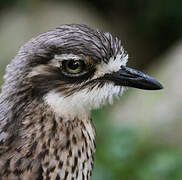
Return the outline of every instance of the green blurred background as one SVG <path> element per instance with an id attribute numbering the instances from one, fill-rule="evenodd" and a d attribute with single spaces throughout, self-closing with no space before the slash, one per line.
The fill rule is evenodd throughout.
<path id="1" fill-rule="evenodd" d="M 182 43 L 181 39 L 182 35 L 182 1 L 177 0 L 90 0 L 21 0 L 0 0 L 0 52 L 1 56 L 0 61 L 0 83 L 3 82 L 2 78 L 5 71 L 5 67 L 16 54 L 20 46 L 34 36 L 65 23 L 82 23 L 110 32 L 121 39 L 123 44 L 129 55 L 129 66 L 139 69 L 151 75 L 161 82 L 165 88 L 161 91 L 150 92 L 129 88 L 127 92 L 111 106 L 106 106 L 99 110 L 93 111 L 92 115 L 97 131 L 97 151 L 95 155 L 95 165 L 92 180 L 182 180 L 182 113 L 181 109 L 182 105 L 182 85 L 181 81 L 182 73 Z"/>

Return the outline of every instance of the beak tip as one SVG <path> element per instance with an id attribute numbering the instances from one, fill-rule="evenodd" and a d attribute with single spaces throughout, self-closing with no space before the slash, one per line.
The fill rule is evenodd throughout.
<path id="1" fill-rule="evenodd" d="M 162 85 L 162 84 L 157 81 L 153 79 L 153 90 L 160 90 L 164 88 Z"/>
<path id="2" fill-rule="evenodd" d="M 156 90 L 160 90 L 165 88 L 159 83 L 157 88 L 156 89 Z"/>
<path id="3" fill-rule="evenodd" d="M 150 78 L 150 82 L 149 80 L 145 85 L 143 89 L 150 90 L 159 90 L 163 89 L 163 87 L 161 83 L 160 83 L 156 80 L 152 78 Z"/>

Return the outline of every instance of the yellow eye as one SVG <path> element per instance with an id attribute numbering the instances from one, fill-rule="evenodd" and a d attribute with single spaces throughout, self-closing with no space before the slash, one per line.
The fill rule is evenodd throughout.
<path id="1" fill-rule="evenodd" d="M 70 73 L 74 74 L 79 73 L 81 73 L 84 69 L 84 65 L 85 67 L 84 61 L 80 60 L 67 60 L 65 61 L 64 62 L 64 66 L 66 67 L 64 67 L 67 72 Z"/>

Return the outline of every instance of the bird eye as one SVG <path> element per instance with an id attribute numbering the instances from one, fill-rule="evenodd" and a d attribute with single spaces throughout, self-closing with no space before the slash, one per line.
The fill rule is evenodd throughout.
<path id="1" fill-rule="evenodd" d="M 83 70 L 85 65 L 84 61 L 80 60 L 65 60 L 67 61 L 63 61 L 64 70 L 65 70 L 69 73 L 74 74 L 81 73 Z"/>

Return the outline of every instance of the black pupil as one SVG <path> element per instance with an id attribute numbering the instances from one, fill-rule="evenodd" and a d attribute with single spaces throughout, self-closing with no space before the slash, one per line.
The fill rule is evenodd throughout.
<path id="1" fill-rule="evenodd" d="M 77 61 L 72 60 L 68 62 L 68 67 L 73 70 L 76 70 L 80 65 L 81 64 Z"/>

